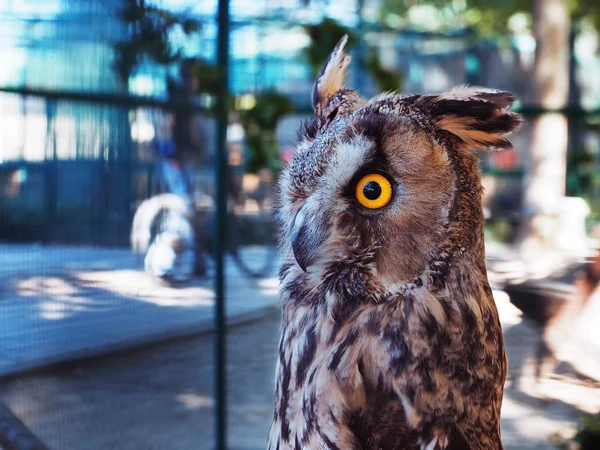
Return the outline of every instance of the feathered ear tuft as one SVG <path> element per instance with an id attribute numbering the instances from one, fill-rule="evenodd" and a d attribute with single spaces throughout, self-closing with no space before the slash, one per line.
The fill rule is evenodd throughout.
<path id="1" fill-rule="evenodd" d="M 515 99 L 510 93 L 475 87 L 459 87 L 448 93 L 440 95 L 424 96 L 416 102 L 415 106 L 423 113 L 428 114 L 436 126 L 455 135 L 471 148 L 480 149 L 491 148 L 497 150 L 512 149 L 512 144 L 505 138 L 510 134 L 518 129 L 522 123 L 522 116 L 508 110 Z"/>
<path id="2" fill-rule="evenodd" d="M 346 74 L 346 70 L 352 58 L 343 51 L 349 38 L 346 34 L 341 39 L 328 58 L 316 80 L 312 94 L 312 103 L 315 113 L 319 115 L 327 103 L 328 99 L 337 92 L 341 90 L 344 86 Z"/>

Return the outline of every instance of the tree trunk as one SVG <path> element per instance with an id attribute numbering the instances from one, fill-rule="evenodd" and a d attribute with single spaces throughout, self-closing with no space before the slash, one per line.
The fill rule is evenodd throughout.
<path id="1" fill-rule="evenodd" d="M 524 200 L 526 217 L 522 231 L 521 250 L 522 257 L 529 263 L 557 263 L 560 257 L 554 238 L 558 224 L 558 214 L 565 191 L 568 126 L 567 118 L 559 114 L 550 113 L 537 117 L 532 121 L 531 143 L 526 162 L 526 174 L 524 182 Z M 570 20 L 568 9 L 568 0 L 535 0 L 533 10 L 533 25 L 536 42 L 535 62 L 530 90 L 532 103 L 548 109 L 558 109 L 567 105 L 569 90 L 569 42 Z"/>

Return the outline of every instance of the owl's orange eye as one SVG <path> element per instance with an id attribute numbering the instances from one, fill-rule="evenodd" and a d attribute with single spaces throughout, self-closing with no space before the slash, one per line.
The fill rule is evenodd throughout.
<path id="1" fill-rule="evenodd" d="M 355 190 L 355 196 L 360 205 L 369 209 L 378 209 L 387 205 L 391 200 L 393 192 L 392 185 L 386 177 L 380 174 L 374 173 L 363 176 L 357 183 Z"/>

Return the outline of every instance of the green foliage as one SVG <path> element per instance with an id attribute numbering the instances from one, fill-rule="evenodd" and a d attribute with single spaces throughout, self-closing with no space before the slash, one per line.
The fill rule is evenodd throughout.
<path id="1" fill-rule="evenodd" d="M 491 0 L 466 0 L 462 1 L 442 0 L 431 0 L 427 1 L 419 0 L 414 1 L 398 0 L 382 0 L 379 12 L 380 19 L 385 23 L 391 15 L 406 17 L 410 9 L 426 6 L 434 7 L 435 15 L 434 22 L 440 24 L 440 28 L 449 29 L 449 28 L 471 26 L 476 27 L 481 34 L 488 35 L 506 32 L 509 17 L 517 12 L 530 11 L 532 6 L 532 0 L 505 0 L 501 1 Z M 419 27 L 419 23 L 411 25 Z"/>
<path id="2" fill-rule="evenodd" d="M 597 29 L 595 30 L 600 30 L 600 2 L 597 0 L 570 0 L 569 2 L 572 13 L 574 19 L 579 20 L 587 20 Z"/>
<path id="3" fill-rule="evenodd" d="M 600 174 L 597 170 L 595 156 L 588 148 L 581 151 L 569 151 L 567 158 L 567 194 L 574 196 L 584 196 L 588 193 L 600 190 Z"/>
<path id="4" fill-rule="evenodd" d="M 459 0 L 381 0 L 379 14 L 380 20 L 384 23 L 389 22 L 389 18 L 395 16 L 406 18 L 410 8 L 429 6 L 435 8 L 437 21 L 444 28 L 450 28 L 458 26 L 471 26 L 476 28 L 481 35 L 503 34 L 508 31 L 508 22 L 510 17 L 517 13 L 530 14 L 533 10 L 535 0 Z M 584 19 L 592 23 L 600 31 L 600 2 L 596 0 L 567 0 L 573 19 L 577 21 Z"/>
<path id="5" fill-rule="evenodd" d="M 180 27 L 186 35 L 199 31 L 200 24 L 194 20 L 173 14 L 163 9 L 133 0 L 125 0 L 125 5 L 119 14 L 122 20 L 129 26 L 130 32 L 129 39 L 114 44 L 115 54 L 113 66 L 124 86 L 126 87 L 130 76 L 146 57 L 160 65 L 166 65 L 182 60 L 181 52 L 175 49 L 169 39 L 169 34 L 175 27 Z"/>
<path id="6" fill-rule="evenodd" d="M 326 18 L 318 24 L 304 26 L 305 30 L 310 39 L 310 44 L 305 50 L 304 55 L 312 71 L 313 77 L 317 76 L 322 66 L 327 59 L 332 50 L 342 37 L 346 34 L 348 35 L 348 42 L 347 47 L 350 48 L 358 42 L 357 36 L 350 30 L 341 25 L 336 21 L 330 18 Z"/>
<path id="7" fill-rule="evenodd" d="M 600 171 L 598 171 L 598 150 L 593 146 L 582 146 L 584 147 L 570 149 L 567 155 L 567 165 L 566 194 L 570 196 L 576 196 L 584 198 L 590 207 L 591 211 L 588 217 L 588 221 L 592 222 L 600 219 Z M 595 133 L 600 132 L 600 123 L 598 117 L 593 116 L 587 118 L 582 125 L 585 132 L 590 132 Z"/>
<path id="8" fill-rule="evenodd" d="M 276 131 L 279 120 L 284 116 L 294 111 L 294 105 L 289 98 L 273 90 L 267 90 L 253 95 L 254 105 L 249 109 L 238 108 L 237 113 L 245 133 L 245 145 L 247 150 L 246 165 L 246 171 L 250 173 L 256 173 L 265 168 L 277 173 L 280 168 L 280 161 L 276 139 Z M 215 64 L 196 58 L 185 60 L 189 74 L 193 93 L 198 94 L 207 94 L 213 97 L 219 95 L 221 87 L 220 69 Z M 169 83 L 170 98 L 174 100 L 189 100 L 190 91 L 188 87 L 183 87 L 174 80 L 170 78 Z M 236 110 L 236 97 L 229 96 L 229 110 Z M 214 113 L 215 101 L 208 109 L 208 113 Z"/>
<path id="9" fill-rule="evenodd" d="M 573 449 L 582 450 L 595 450 L 600 449 L 600 413 L 593 415 L 585 415 L 582 419 L 579 425 L 576 433 L 572 440 L 566 440 L 558 435 L 554 435 L 551 440 L 556 447 L 561 450 L 569 450 Z"/>
<path id="10" fill-rule="evenodd" d="M 600 413 L 584 417 L 574 440 L 580 444 L 580 450 L 595 450 L 600 448 Z"/>
<path id="11" fill-rule="evenodd" d="M 363 65 L 366 70 L 372 75 L 374 80 L 377 85 L 379 91 L 386 92 L 399 90 L 403 83 L 404 77 L 401 73 L 383 67 L 377 51 L 374 49 L 369 49 Z"/>
<path id="12" fill-rule="evenodd" d="M 513 226 L 508 219 L 500 217 L 492 221 L 487 221 L 485 228 L 485 235 L 486 239 L 490 242 L 496 242 L 508 244 L 510 243 L 510 238 L 513 232 L 512 228 Z"/>
<path id="13" fill-rule="evenodd" d="M 289 98 L 273 90 L 267 90 L 255 95 L 255 105 L 250 109 L 240 111 L 240 122 L 245 131 L 246 145 L 248 152 L 246 163 L 246 171 L 254 174 L 265 167 L 276 173 L 280 168 L 280 160 L 275 135 L 278 122 L 284 116 L 294 111 L 294 105 Z"/>
<path id="14" fill-rule="evenodd" d="M 217 65 L 201 59 L 194 59 L 190 69 L 190 73 L 194 86 L 194 91 L 198 93 L 205 93 L 215 95 L 220 92 L 221 86 L 221 80 L 219 67 Z"/>

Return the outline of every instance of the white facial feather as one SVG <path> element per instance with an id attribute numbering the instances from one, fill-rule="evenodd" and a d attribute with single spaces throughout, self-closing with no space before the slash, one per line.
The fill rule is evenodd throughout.
<path id="1" fill-rule="evenodd" d="M 329 163 L 324 179 L 329 185 L 328 187 L 337 190 L 346 186 L 364 163 L 373 144 L 372 142 L 361 136 L 359 136 L 350 142 L 344 142 L 339 144 Z"/>

